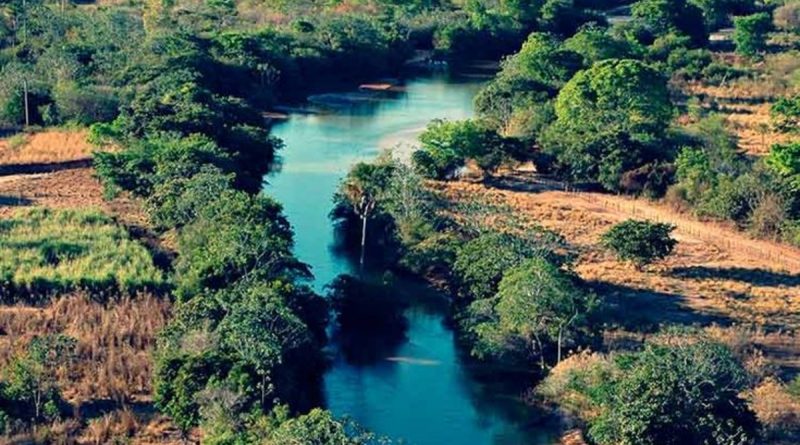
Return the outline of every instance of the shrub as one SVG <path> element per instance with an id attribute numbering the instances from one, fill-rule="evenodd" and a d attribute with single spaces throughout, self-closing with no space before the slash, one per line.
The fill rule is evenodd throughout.
<path id="1" fill-rule="evenodd" d="M 230 286 L 245 276 L 252 278 L 259 276 L 267 279 L 292 278 L 303 273 L 306 269 L 291 255 L 292 241 L 291 228 L 282 213 L 281 206 L 270 198 L 261 195 L 253 196 L 235 190 L 228 190 L 198 210 L 197 217 L 180 232 L 178 243 L 181 254 L 175 264 L 177 289 L 176 294 L 181 299 L 188 299 L 205 290 L 219 290 Z"/>
<path id="2" fill-rule="evenodd" d="M 453 268 L 460 289 L 460 293 L 467 301 L 492 297 L 496 293 L 498 284 L 506 271 L 533 257 L 543 257 L 549 260 L 555 260 L 556 254 L 540 239 L 541 233 L 530 233 L 518 235 L 507 233 L 490 231 L 480 235 L 464 244 L 458 251 Z"/>
<path id="3" fill-rule="evenodd" d="M 55 88 L 54 93 L 54 101 L 57 111 L 59 120 L 66 122 L 73 122 L 83 125 L 89 125 L 95 123 L 112 121 L 118 113 L 119 102 L 116 96 L 111 90 L 94 87 L 80 87 L 72 85 Z"/>
<path id="4" fill-rule="evenodd" d="M 643 21 L 656 35 L 662 35 L 670 33 L 682 34 L 689 37 L 694 45 L 698 46 L 704 44 L 708 37 L 701 10 L 686 0 L 640 0 L 632 5 L 632 15 L 639 20 Z"/>
<path id="5" fill-rule="evenodd" d="M 770 16 L 767 12 L 763 12 L 747 16 L 739 17 L 734 19 L 735 30 L 733 38 L 736 45 L 736 51 L 741 54 L 747 56 L 754 56 L 762 52 L 766 49 L 766 40 L 767 34 L 772 28 L 772 21 Z"/>
<path id="6" fill-rule="evenodd" d="M 677 242 L 670 235 L 675 227 L 668 224 L 645 221 L 628 220 L 614 226 L 601 237 L 603 245 L 613 251 L 620 260 L 632 262 L 638 268 L 664 258 L 671 254 Z"/>
<path id="7" fill-rule="evenodd" d="M 792 97 L 784 97 L 777 100 L 772 106 L 770 111 L 770 115 L 773 126 L 779 131 L 789 133 L 794 133 L 800 131 L 800 95 Z"/>
<path id="8" fill-rule="evenodd" d="M 473 120 L 469 120 L 454 122 L 437 120 L 428 125 L 427 129 L 419 136 L 422 146 L 420 154 L 415 153 L 412 159 L 418 172 L 424 176 L 439 179 L 444 179 L 453 175 L 458 168 L 464 165 L 466 160 L 474 160 L 480 168 L 490 174 L 506 159 L 518 156 L 520 150 L 514 142 L 501 137 L 494 131 L 481 122 Z"/>
<path id="9" fill-rule="evenodd" d="M 652 161 L 670 156 L 668 152 L 660 151 L 653 146 L 653 142 L 662 137 L 672 117 L 673 108 L 666 85 L 666 80 L 654 69 L 639 61 L 610 59 L 596 63 L 590 68 L 576 74 L 560 91 L 555 104 L 556 122 L 546 129 L 539 142 L 547 153 L 555 157 L 557 171 L 572 181 L 600 183 L 609 190 L 618 190 L 622 174 Z"/>
<path id="10" fill-rule="evenodd" d="M 555 363 L 560 362 L 563 356 L 562 349 L 565 345 L 574 345 L 579 332 L 585 326 L 588 317 L 595 307 L 596 302 L 593 296 L 577 286 L 575 277 L 542 258 L 532 258 L 506 271 L 498 286 L 497 295 L 490 300 L 478 300 L 469 307 L 470 318 L 465 321 L 476 340 L 472 353 L 479 357 L 499 357 L 518 355 L 528 359 L 538 356 L 540 367 L 544 369 L 548 350 L 555 345 Z"/>
<path id="11" fill-rule="evenodd" d="M 588 394 L 596 394 L 600 415 L 590 421 L 590 436 L 601 445 L 633 444 L 664 445 L 695 444 L 748 444 L 756 438 L 759 425 L 753 413 L 739 394 L 746 388 L 747 378 L 744 370 L 725 346 L 704 340 L 691 340 L 669 345 L 649 345 L 641 352 L 616 362 L 621 374 L 610 385 L 588 389 Z"/>
<path id="12" fill-rule="evenodd" d="M 773 15 L 773 22 L 776 27 L 782 30 L 796 33 L 800 31 L 800 2 L 793 1 L 789 1 L 774 10 Z"/>

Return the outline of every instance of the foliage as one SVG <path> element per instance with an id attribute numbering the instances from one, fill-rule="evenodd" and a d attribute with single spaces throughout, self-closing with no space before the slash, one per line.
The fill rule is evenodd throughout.
<path id="1" fill-rule="evenodd" d="M 765 163 L 779 175 L 788 179 L 792 185 L 796 190 L 800 190 L 800 142 L 795 142 L 786 144 L 777 144 L 772 147 L 769 154 L 766 158 Z"/>
<path id="2" fill-rule="evenodd" d="M 566 50 L 572 51 L 582 56 L 584 66 L 591 66 L 593 63 L 608 59 L 619 59 L 634 58 L 638 51 L 630 41 L 621 39 L 613 35 L 603 28 L 596 26 L 590 26 L 582 29 L 565 41 L 563 45 Z"/>
<path id="3" fill-rule="evenodd" d="M 58 385 L 58 376 L 71 362 L 76 345 L 75 339 L 62 335 L 35 336 L 28 344 L 25 350 L 12 359 L 3 371 L 2 397 L 14 401 L 6 407 L 6 414 L 16 418 L 36 422 L 47 420 L 51 421 L 59 417 L 62 403 L 60 389 Z"/>
<path id="4" fill-rule="evenodd" d="M 576 285 L 577 279 L 542 258 L 533 258 L 505 271 L 499 284 L 497 294 L 491 299 L 474 301 L 469 307 L 471 321 L 470 329 L 477 339 L 472 352 L 480 357 L 513 355 L 538 356 L 543 367 L 545 362 L 545 347 L 555 344 L 557 348 L 557 361 L 561 361 L 563 344 L 570 342 L 578 331 L 585 326 L 587 317 L 595 305 L 594 298 Z"/>
<path id="5" fill-rule="evenodd" d="M 640 0 L 632 5 L 632 15 L 639 20 L 643 21 L 652 31 L 656 35 L 663 35 L 671 33 L 681 34 L 687 36 L 695 46 L 700 46 L 706 43 L 708 36 L 704 22 L 702 10 L 687 0 Z"/>
<path id="6" fill-rule="evenodd" d="M 608 383 L 607 389 L 593 391 L 599 400 L 600 415 L 591 421 L 590 436 L 600 444 L 751 444 L 756 436 L 758 425 L 754 415 L 739 395 L 747 383 L 746 373 L 726 347 L 702 339 L 680 341 L 676 344 L 650 344 L 641 352 L 625 360 L 619 360 L 620 376 Z"/>
<path id="7" fill-rule="evenodd" d="M 712 30 L 721 28 L 730 24 L 729 15 L 740 15 L 752 12 L 756 6 L 754 0 L 690 0 L 692 4 L 701 9 L 708 29 Z"/>
<path id="8" fill-rule="evenodd" d="M 336 420 L 329 412 L 317 408 L 304 415 L 284 421 L 275 429 L 269 433 L 266 439 L 266 445 L 317 445 L 366 445 L 391 444 L 389 440 L 364 431 L 361 427 L 351 422 Z"/>
<path id="9" fill-rule="evenodd" d="M 261 276 L 293 278 L 305 274 L 305 268 L 292 255 L 292 235 L 290 226 L 282 214 L 280 205 L 270 198 L 261 195 L 253 196 L 235 190 L 228 190 L 200 209 L 197 217 L 180 232 L 178 243 L 181 254 L 175 265 L 176 296 L 185 300 L 202 291 L 222 289 L 245 277 Z"/>
<path id="10" fill-rule="evenodd" d="M 658 152 L 652 145 L 655 140 L 662 137 L 672 117 L 673 110 L 664 78 L 653 69 L 638 61 L 610 59 L 596 63 L 589 69 L 577 73 L 560 91 L 555 104 L 556 121 L 543 132 L 540 142 L 545 151 L 555 159 L 557 172 L 573 181 L 597 182 L 610 190 L 618 190 L 623 173 L 653 161 L 670 157 L 669 152 Z"/>
<path id="11" fill-rule="evenodd" d="M 420 136 L 421 150 L 415 152 L 412 159 L 416 170 L 425 177 L 440 179 L 452 177 L 458 168 L 462 167 L 466 160 L 473 160 L 486 172 L 490 174 L 499 167 L 504 160 L 511 158 L 518 158 L 521 151 L 517 143 L 511 139 L 501 137 L 494 131 L 479 121 L 469 120 L 455 122 L 436 120 L 429 124 L 425 132 Z"/>
<path id="12" fill-rule="evenodd" d="M 733 37 L 736 47 L 736 51 L 743 55 L 751 57 L 763 52 L 766 48 L 766 41 L 767 33 L 772 30 L 772 20 L 770 14 L 762 12 L 747 16 L 737 17 L 734 20 L 735 31 Z"/>
<path id="13" fill-rule="evenodd" d="M 154 265 L 151 255 L 144 246 L 132 240 L 127 232 L 108 217 L 96 211 L 32 209 L 16 213 L 12 219 L 4 220 L 0 226 L 3 235 L 0 239 L 0 272 L 3 284 L 2 295 L 4 300 L 23 299 L 40 299 L 53 294 L 74 290 L 82 289 L 106 298 L 122 292 L 131 294 L 143 290 L 163 290 L 166 284 L 163 274 Z"/>
<path id="14" fill-rule="evenodd" d="M 601 237 L 604 246 L 614 251 L 620 260 L 630 261 L 640 268 L 655 261 L 667 257 L 673 250 L 677 242 L 670 235 L 675 227 L 671 225 L 662 223 L 654 223 L 646 221 L 627 220 L 614 226 Z"/>
<path id="15" fill-rule="evenodd" d="M 500 232 L 488 231 L 467 242 L 458 250 L 453 266 L 453 270 L 459 285 L 460 295 L 468 301 L 489 298 L 497 293 L 497 287 L 506 271 L 522 263 L 527 259 L 539 256 L 550 257 L 551 253 L 546 245 L 536 240 L 537 234 L 531 233 L 518 235 Z"/>
<path id="16" fill-rule="evenodd" d="M 771 120 L 774 127 L 781 132 L 794 133 L 800 131 L 800 95 L 792 97 L 787 97 L 779 98 L 772 106 L 770 112 Z"/>

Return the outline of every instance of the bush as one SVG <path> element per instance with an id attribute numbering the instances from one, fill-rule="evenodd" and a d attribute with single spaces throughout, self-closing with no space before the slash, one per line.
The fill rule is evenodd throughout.
<path id="1" fill-rule="evenodd" d="M 492 297 L 496 293 L 498 285 L 504 273 L 509 269 L 518 265 L 527 259 L 539 256 L 551 257 L 552 253 L 533 239 L 501 232 L 487 232 L 467 242 L 459 249 L 453 266 L 453 270 L 460 288 L 460 295 L 468 301 Z"/>
<path id="2" fill-rule="evenodd" d="M 672 118 L 673 108 L 666 85 L 666 80 L 654 69 L 639 61 L 610 59 L 596 63 L 590 68 L 576 74 L 559 92 L 555 105 L 556 121 L 544 131 L 539 141 L 545 152 L 556 158 L 556 170 L 571 181 L 599 183 L 609 190 L 619 190 L 621 174 L 651 162 L 669 157 L 671 153 L 655 148 L 654 141 L 663 137 L 667 127 Z"/>
<path id="3" fill-rule="evenodd" d="M 800 131 L 800 95 L 792 97 L 786 97 L 778 99 L 772 106 L 770 111 L 770 115 L 773 126 L 779 131 L 787 133 L 794 133 Z"/>
<path id="4" fill-rule="evenodd" d="M 554 356 L 555 362 L 560 362 L 563 356 L 562 347 L 575 345 L 580 332 L 586 325 L 588 317 L 597 305 L 594 296 L 578 287 L 576 277 L 541 258 L 533 258 L 505 271 L 498 287 L 497 295 L 489 300 L 477 300 L 469 306 L 469 317 L 462 321 L 476 338 L 472 353 L 480 358 L 491 357 L 500 358 L 515 356 L 528 360 L 538 357 L 542 370 L 549 359 L 546 355 Z M 556 351 L 552 355 L 553 346 Z"/>
<path id="5" fill-rule="evenodd" d="M 646 265 L 666 257 L 671 254 L 677 242 L 669 235 L 676 227 L 668 224 L 645 221 L 628 220 L 614 226 L 601 237 L 603 245 L 613 251 L 621 261 L 631 261 L 638 269 Z"/>
<path id="6" fill-rule="evenodd" d="M 412 158 L 417 172 L 427 177 L 441 179 L 452 177 L 458 168 L 464 165 L 467 160 L 474 160 L 484 172 L 491 173 L 497 169 L 504 160 L 520 156 L 521 149 L 513 140 L 502 138 L 494 130 L 487 127 L 484 123 L 473 120 L 469 120 L 454 122 L 437 120 L 430 123 L 425 131 L 420 135 L 421 149 L 422 153 L 416 152 Z"/>
<path id="7" fill-rule="evenodd" d="M 290 225 L 282 214 L 281 206 L 273 200 L 265 196 L 252 196 L 240 191 L 228 190 L 198 210 L 196 218 L 180 232 L 178 242 L 180 255 L 175 265 L 177 289 L 175 294 L 181 299 L 188 299 L 205 290 L 220 290 L 232 285 L 245 276 L 252 278 L 260 276 L 270 279 L 289 279 L 304 273 L 305 269 L 292 255 L 292 234 Z"/>
<path id="8" fill-rule="evenodd" d="M 759 425 L 753 413 L 739 394 L 746 388 L 747 378 L 744 369 L 724 346 L 705 340 L 687 340 L 677 344 L 659 345 L 650 344 L 641 352 L 618 361 L 619 375 L 608 385 L 588 389 L 588 394 L 595 394 L 600 415 L 590 421 L 590 436 L 601 445 L 633 444 L 668 445 L 699 444 L 750 444 L 757 436 Z"/>
<path id="9" fill-rule="evenodd" d="M 72 85 L 68 86 L 58 87 L 54 90 L 54 102 L 59 120 L 63 122 L 73 122 L 83 125 L 89 125 L 94 123 L 111 121 L 118 115 L 119 102 L 113 91 L 96 87 L 80 87 Z"/>
<path id="10" fill-rule="evenodd" d="M 632 5 L 632 16 L 643 22 L 657 35 L 663 35 L 671 33 L 681 34 L 690 38 L 693 45 L 697 47 L 706 43 L 708 36 L 701 9 L 686 0 L 640 0 Z"/>
<path id="11" fill-rule="evenodd" d="M 767 12 L 764 12 L 746 16 L 734 18 L 734 23 L 735 29 L 733 38 L 736 45 L 736 51 L 740 54 L 751 57 L 763 52 L 766 48 L 766 38 L 768 33 L 772 28 L 772 21 L 770 16 Z"/>
<path id="12" fill-rule="evenodd" d="M 773 11 L 773 22 L 776 27 L 782 30 L 796 33 L 800 32 L 800 2 L 793 1 L 789 1 L 780 6 Z"/>

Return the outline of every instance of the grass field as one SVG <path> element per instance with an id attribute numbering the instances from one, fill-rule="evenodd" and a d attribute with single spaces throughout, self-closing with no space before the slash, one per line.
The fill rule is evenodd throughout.
<path id="1" fill-rule="evenodd" d="M 98 211 L 66 210 L 54 210 L 37 208 L 20 210 L 10 219 L 0 221 L 0 275 L 2 299 L 6 301 L 34 296 L 38 299 L 73 290 L 86 290 L 98 296 L 109 296 L 119 293 L 130 294 L 145 290 L 158 291 L 164 287 L 165 281 L 162 273 L 153 263 L 151 255 L 143 245 L 130 239 L 128 232 Z"/>
<path id="2" fill-rule="evenodd" d="M 87 142 L 87 130 L 49 130 L 35 133 L 21 133 L 8 138 L 0 139 L 0 165 L 21 164 L 56 163 L 90 158 L 93 146 Z"/>

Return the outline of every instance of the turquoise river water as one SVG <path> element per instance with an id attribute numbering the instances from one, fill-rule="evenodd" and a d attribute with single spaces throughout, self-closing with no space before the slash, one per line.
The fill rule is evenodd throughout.
<path id="1" fill-rule="evenodd" d="M 382 349 L 366 339 L 363 348 L 371 348 L 370 360 L 355 360 L 332 343 L 332 363 L 323 380 L 324 403 L 336 416 L 348 416 L 376 433 L 400 439 L 411 445 L 540 445 L 556 443 L 555 429 L 537 420 L 539 413 L 519 401 L 525 386 L 505 381 L 467 359 L 446 322 L 448 306 L 445 298 L 417 283 L 399 282 L 391 288 L 410 302 L 404 313 L 408 326 L 401 339 Z M 422 129 L 431 119 L 462 119 L 472 116 L 472 100 L 480 86 L 477 81 L 435 76 L 407 81 L 404 91 L 373 96 L 322 96 L 330 106 L 327 112 L 318 114 L 292 114 L 289 119 L 274 126 L 273 133 L 285 142 L 281 169 L 267 178 L 266 191 L 281 202 L 296 234 L 296 255 L 311 266 L 314 276 L 313 286 L 319 292 L 340 274 L 356 272 L 352 258 L 337 249 L 333 226 L 328 215 L 332 207 L 332 197 L 340 180 L 355 162 L 374 158 L 381 150 L 394 147 L 399 152 L 407 152 Z"/>

